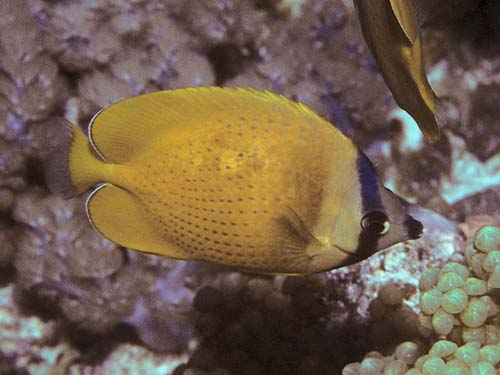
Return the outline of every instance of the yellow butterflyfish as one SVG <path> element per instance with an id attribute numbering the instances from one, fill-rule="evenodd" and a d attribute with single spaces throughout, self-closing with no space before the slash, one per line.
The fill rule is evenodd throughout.
<path id="1" fill-rule="evenodd" d="M 421 42 L 419 34 L 419 26 L 432 3 L 412 0 L 354 0 L 364 37 L 376 61 L 382 75 L 398 105 L 412 116 L 426 137 L 433 142 L 440 138 L 440 132 L 436 118 L 436 96 L 427 79 L 423 64 Z"/>
<path id="2" fill-rule="evenodd" d="M 47 181 L 52 190 L 68 198 L 94 188 L 87 198 L 86 209 L 90 222 L 105 237 L 125 247 L 179 259 L 209 261 L 259 273 L 288 274 L 306 274 L 331 269 L 362 260 L 377 251 L 398 242 L 420 237 L 422 224 L 408 215 L 406 203 L 382 186 L 370 161 L 346 136 L 307 107 L 272 93 L 255 90 L 211 87 L 180 89 L 146 94 L 122 100 L 100 111 L 90 122 L 87 139 L 79 127 L 68 123 L 47 164 Z"/>

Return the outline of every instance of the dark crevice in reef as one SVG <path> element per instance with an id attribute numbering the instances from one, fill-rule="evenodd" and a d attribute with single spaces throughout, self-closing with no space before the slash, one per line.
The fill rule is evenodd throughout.
<path id="1" fill-rule="evenodd" d="M 15 298 L 18 306 L 22 314 L 27 316 L 32 315 L 37 315 L 41 320 L 47 321 L 55 319 L 60 313 L 59 309 L 55 303 L 49 298 L 40 296 L 36 291 L 32 290 L 16 290 Z"/>
<path id="2" fill-rule="evenodd" d="M 28 370 L 16 369 L 16 368 L 14 359 L 5 356 L 0 353 L 0 374 L 5 375 L 28 375 L 30 374 L 26 371 Z"/>
<path id="3" fill-rule="evenodd" d="M 500 24 L 498 20 L 500 17 L 500 2 L 497 0 L 458 0 L 458 2 L 452 1 L 444 2 L 433 9 L 434 13 L 426 24 L 434 28 L 440 29 L 445 32 L 451 39 L 455 39 L 459 42 L 463 41 L 467 43 L 470 48 L 479 55 L 490 57 L 497 55 L 500 51 L 500 46 L 497 41 L 500 37 Z"/>
<path id="4" fill-rule="evenodd" d="M 135 328 L 129 324 L 123 323 L 118 324 L 111 330 L 98 334 L 82 328 L 75 324 L 65 321 L 62 317 L 62 313 L 57 304 L 50 300 L 50 298 L 40 296 L 34 291 L 17 291 L 16 297 L 16 301 L 22 315 L 29 316 L 34 315 L 45 321 L 55 320 L 60 322 L 58 329 L 61 333 L 55 336 L 59 339 L 63 337 L 76 349 L 82 354 L 79 361 L 93 365 L 100 363 L 119 345 L 125 342 L 140 345 L 141 342 Z"/>
<path id="5" fill-rule="evenodd" d="M 234 77 L 243 72 L 249 63 L 256 60 L 256 54 L 255 47 L 250 43 L 240 46 L 230 43 L 221 43 L 209 49 L 206 54 L 214 70 L 215 76 L 215 81 L 216 85 L 222 85 L 225 81 Z"/>
<path id="6" fill-rule="evenodd" d="M 477 88 L 471 99 L 471 107 L 469 119 L 467 123 L 462 125 L 458 130 L 460 134 L 466 141 L 466 146 L 469 152 L 473 153 L 483 162 L 485 162 L 498 153 L 500 136 L 500 120 L 498 116 L 498 104 L 500 101 L 500 93 L 496 84 L 484 85 L 480 84 Z"/>
<path id="7" fill-rule="evenodd" d="M 0 267 L 0 287 L 2 287 L 8 284 L 14 280 L 15 274 L 15 270 L 13 266 L 14 265 L 10 265 L 6 267 Z"/>
<path id="8" fill-rule="evenodd" d="M 282 19 L 286 18 L 284 13 L 279 11 L 277 8 L 277 2 L 272 0 L 254 0 L 254 5 L 256 9 L 264 11 L 270 16 L 273 18 L 278 19 Z"/>
<path id="9" fill-rule="evenodd" d="M 0 267 L 0 287 L 2 287 L 10 283 L 14 280 L 15 276 L 15 270 L 13 266 L 14 265 L 10 265 L 5 267 Z"/>
<path id="10" fill-rule="evenodd" d="M 500 17 L 500 2 L 497 0 L 481 0 L 473 11 L 466 16 L 458 26 L 462 36 L 471 44 L 469 45 L 478 52 L 488 56 L 497 55 L 500 51 L 500 47 L 498 43 L 500 36 L 500 24 L 498 21 Z"/>
<path id="11" fill-rule="evenodd" d="M 65 82 L 67 82 L 69 86 L 70 91 L 73 93 L 77 91 L 78 82 L 83 75 L 85 73 L 78 71 L 71 71 L 60 64 L 58 65 L 59 71 L 59 75 L 63 76 L 65 78 Z"/>
<path id="12" fill-rule="evenodd" d="M 283 309 L 253 300 L 245 293 L 227 298 L 214 289 L 201 289 L 194 301 L 194 308 L 199 312 L 195 325 L 195 331 L 200 341 L 200 345 L 192 354 L 187 364 L 180 366 L 173 374 L 180 374 L 187 368 L 194 368 L 211 371 L 218 367 L 226 369 L 235 374 L 291 375 L 304 374 L 340 373 L 340 369 L 347 363 L 357 360 L 371 348 L 371 343 L 366 334 L 368 326 L 355 318 L 344 324 L 335 321 L 330 325 L 321 321 L 329 321 L 331 308 L 325 300 L 332 301 L 319 286 L 307 279 L 290 277 L 283 284 L 282 290 L 285 295 L 290 295 L 290 305 Z M 218 303 L 202 304 L 201 290 L 210 291 L 212 301 L 217 299 Z M 306 356 L 309 360 L 303 361 Z"/>
<path id="13" fill-rule="evenodd" d="M 142 344 L 141 343 L 134 327 L 127 324 L 123 323 L 117 325 L 113 330 L 100 334 L 94 333 L 80 328 L 72 324 L 65 325 L 62 329 L 62 333 L 71 345 L 79 351 L 82 355 L 79 361 L 92 365 L 98 364 L 104 361 L 110 353 L 114 351 L 116 347 L 122 343 L 127 342 L 138 345 Z"/>

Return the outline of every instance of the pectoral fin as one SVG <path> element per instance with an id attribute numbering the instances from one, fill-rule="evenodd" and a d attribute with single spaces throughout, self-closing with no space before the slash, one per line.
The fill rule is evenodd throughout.
<path id="1" fill-rule="evenodd" d="M 284 213 L 275 219 L 274 224 L 273 231 L 275 231 L 275 237 L 279 239 L 279 250 L 283 249 L 283 250 L 293 254 L 298 254 L 305 255 L 306 249 L 311 243 L 319 242 L 310 231 L 304 222 L 294 210 L 290 208 L 286 208 Z"/>

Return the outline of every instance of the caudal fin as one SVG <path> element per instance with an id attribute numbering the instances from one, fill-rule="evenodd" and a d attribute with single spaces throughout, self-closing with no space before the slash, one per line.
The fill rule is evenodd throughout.
<path id="1" fill-rule="evenodd" d="M 103 182 L 103 174 L 106 164 L 100 160 L 92 149 L 85 135 L 80 128 L 63 119 L 58 119 L 54 125 L 54 130 L 55 136 L 48 141 L 49 152 L 44 164 L 46 182 L 49 188 L 52 192 L 60 195 L 67 199 L 82 193 L 100 182 Z"/>

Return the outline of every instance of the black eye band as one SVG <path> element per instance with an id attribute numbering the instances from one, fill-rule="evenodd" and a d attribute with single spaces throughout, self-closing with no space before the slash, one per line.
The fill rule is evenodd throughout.
<path id="1" fill-rule="evenodd" d="M 361 152 L 360 152 L 357 159 L 357 168 L 359 181 L 361 188 L 362 208 L 364 212 L 384 208 L 378 187 L 379 185 L 377 172 L 370 160 Z"/>

